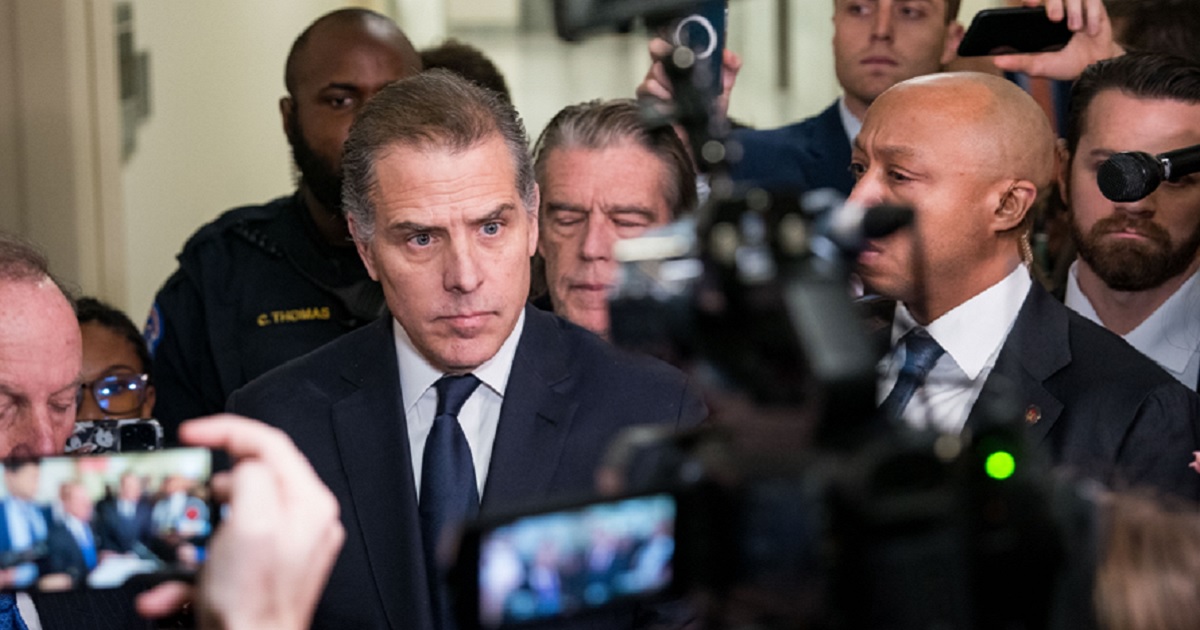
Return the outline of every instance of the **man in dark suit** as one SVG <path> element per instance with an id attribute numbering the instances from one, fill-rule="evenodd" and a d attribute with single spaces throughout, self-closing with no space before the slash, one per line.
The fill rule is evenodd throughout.
<path id="1" fill-rule="evenodd" d="M 278 426 L 289 434 L 339 500 L 348 538 L 314 618 L 317 628 L 449 628 L 449 599 L 433 558 L 446 524 L 541 503 L 558 495 L 590 495 L 594 471 L 608 441 L 624 427 L 644 423 L 695 424 L 704 408 L 681 374 L 664 364 L 623 353 L 588 331 L 525 304 L 530 275 L 529 261 L 536 248 L 538 196 L 522 124 L 506 100 L 438 69 L 387 87 L 368 103 L 350 131 L 344 158 L 344 205 L 356 245 L 372 277 L 381 281 L 390 313 L 381 320 L 263 376 L 232 396 L 228 408 Z M 631 626 L 632 615 L 624 613 L 594 622 L 604 628 Z"/>
<path id="2" fill-rule="evenodd" d="M 153 506 L 144 495 L 144 484 L 139 476 L 131 472 L 127 472 L 121 475 L 116 496 L 103 499 L 95 505 L 95 527 L 102 549 L 118 553 L 134 552 L 136 546 L 145 542 L 151 531 L 151 518 Z"/>
<path id="3" fill-rule="evenodd" d="M 22 587 L 32 585 L 39 577 L 43 557 L 12 564 L 21 554 L 43 554 L 50 520 L 47 507 L 35 501 L 40 477 L 40 465 L 34 460 L 17 460 L 4 465 L 4 487 L 7 495 L 0 504 L 0 555 L 5 556 L 3 578 L 4 585 Z"/>
<path id="4" fill-rule="evenodd" d="M 833 21 L 834 28 L 833 47 L 836 77 L 844 94 L 818 115 L 777 129 L 736 129 L 731 137 L 742 145 L 742 158 L 730 164 L 733 179 L 766 187 L 805 190 L 832 188 L 848 195 L 855 181 L 849 171 L 850 145 L 871 102 L 890 86 L 913 77 L 938 72 L 954 58 L 964 30 L 956 20 L 961 0 L 934 0 L 919 2 L 884 0 L 865 2 L 858 0 L 834 0 Z M 669 100 L 672 94 L 661 63 L 655 63 L 637 93 Z M 733 54 L 727 54 L 724 68 L 725 92 L 718 105 L 724 110 L 728 105 L 730 91 L 740 63 Z M 670 44 L 657 39 L 651 45 L 651 56 L 658 60 L 670 52 Z"/>
<path id="5" fill-rule="evenodd" d="M 859 258 L 859 273 L 869 289 L 898 301 L 892 329 L 893 353 L 881 363 L 881 415 L 912 426 L 954 432 L 988 420 L 991 394 L 1006 391 L 1029 426 L 1030 436 L 1058 464 L 1112 486 L 1141 485 L 1200 501 L 1200 477 L 1186 467 L 1200 444 L 1200 399 L 1114 335 L 1066 309 L 1032 282 L 1022 260 L 1028 261 L 1029 208 L 1053 176 L 1054 139 L 1047 119 L 1033 99 L 1012 83 L 987 74 L 954 73 L 917 78 L 894 86 L 872 104 L 853 151 L 852 166 L 858 180 L 850 200 L 866 205 L 885 203 L 914 207 L 917 227 L 873 242 Z"/>
<path id="6" fill-rule="evenodd" d="M 94 512 L 94 504 L 86 489 L 79 482 L 66 482 L 60 488 L 62 514 L 52 522 L 47 535 L 47 556 L 43 589 L 64 590 L 84 583 L 88 575 L 99 563 L 99 549 L 98 540 L 91 523 Z M 66 576 L 67 580 L 57 581 L 51 587 L 49 581 L 58 575 Z"/>

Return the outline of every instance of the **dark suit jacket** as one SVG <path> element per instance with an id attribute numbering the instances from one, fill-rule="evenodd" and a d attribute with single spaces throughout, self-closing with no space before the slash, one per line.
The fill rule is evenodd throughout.
<path id="1" fill-rule="evenodd" d="M 1200 476 L 1188 468 L 1192 451 L 1200 450 L 1200 398 L 1119 337 L 1068 309 L 1035 282 L 1001 351 L 984 390 L 985 394 L 1012 391 L 1026 419 L 1032 443 L 1042 446 L 1056 465 L 1064 466 L 1085 477 L 1096 479 L 1111 487 L 1144 486 L 1200 502 Z M 985 423 L 985 404 L 976 404 L 968 419 L 968 427 Z"/>
<path id="2" fill-rule="evenodd" d="M 49 527 L 46 540 L 48 556 L 43 574 L 65 573 L 70 576 L 76 585 L 82 584 L 89 572 L 83 552 L 73 535 L 66 525 L 58 520 L 54 520 Z M 97 539 L 93 530 L 93 545 Z M 96 547 L 96 554 L 100 552 Z"/>
<path id="3" fill-rule="evenodd" d="M 33 594 L 33 599 L 43 630 L 131 630 L 151 628 L 155 625 L 139 616 L 134 608 L 134 598 L 139 591 L 139 587 L 128 586 L 117 589 L 105 590 L 82 590 L 58 593 Z M 52 520 L 49 524 L 47 539 L 48 555 L 43 567 L 43 573 L 68 573 L 78 583 L 87 576 L 87 568 L 82 552 L 70 531 L 60 522 Z M 98 541 L 98 537 L 93 528 L 93 539 Z"/>
<path id="4" fill-rule="evenodd" d="M 822 188 L 833 188 L 848 196 L 855 182 L 849 170 L 851 158 L 851 145 L 842 122 L 837 101 L 818 115 L 781 128 L 765 130 L 742 129 L 734 132 L 733 137 L 743 145 L 743 160 L 731 165 L 731 175 L 735 181 L 751 183 L 770 188 L 794 189 L 804 191 Z"/>
<path id="5" fill-rule="evenodd" d="M 151 533 L 151 516 L 153 507 L 148 500 L 142 499 L 137 502 L 132 519 L 126 519 L 121 516 L 116 498 L 106 498 L 96 503 L 95 514 L 92 523 L 100 548 L 121 553 L 131 552 L 134 542 L 144 542 Z"/>
<path id="6" fill-rule="evenodd" d="M 229 410 L 284 428 L 339 500 L 346 541 L 314 617 L 315 628 L 398 629 L 432 628 L 410 451 L 400 391 L 391 316 L 386 317 L 266 374 L 230 396 Z M 532 307 L 526 307 L 526 320 L 510 374 L 481 503 L 481 516 L 532 506 L 563 494 L 591 494 L 594 472 L 610 439 L 625 426 L 648 423 L 696 424 L 704 414 L 703 405 L 682 374 L 665 364 L 622 352 L 586 330 Z M 622 621 L 599 621 L 597 629 L 630 625 L 632 615 Z"/>

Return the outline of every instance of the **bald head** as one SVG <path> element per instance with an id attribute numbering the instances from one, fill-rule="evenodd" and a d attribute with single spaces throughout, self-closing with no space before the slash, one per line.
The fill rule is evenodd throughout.
<path id="1" fill-rule="evenodd" d="M 885 91 L 869 108 L 861 131 L 854 143 L 852 166 L 858 180 L 850 200 L 864 206 L 887 204 L 913 207 L 916 215 L 916 241 L 907 233 L 882 241 L 860 257 L 860 277 L 876 293 L 905 302 L 918 321 L 926 324 L 1011 274 L 1029 250 L 1021 245 L 1029 224 L 1029 210 L 1053 177 L 1054 137 L 1046 117 L 1034 101 L 1017 86 L 1001 78 L 977 73 L 948 73 L 909 79 Z"/>
<path id="2" fill-rule="evenodd" d="M 925 119 L 944 130 L 944 139 L 955 141 L 962 151 L 960 157 L 968 157 L 982 169 L 1001 177 L 1032 181 L 1040 190 L 1048 185 L 1053 177 L 1055 137 L 1047 117 L 1031 96 L 1011 81 L 993 75 L 973 72 L 959 72 L 922 76 L 898 84 L 882 94 L 872 112 L 895 118 L 894 124 L 903 124 L 904 119 Z"/>
<path id="3" fill-rule="evenodd" d="M 330 37 L 335 39 L 347 36 L 364 35 L 377 41 L 390 44 L 403 58 L 409 70 L 405 76 L 419 72 L 422 68 L 420 56 L 406 36 L 392 20 L 381 14 L 362 8 L 345 8 L 328 13 L 319 18 L 303 31 L 294 42 L 286 61 L 285 70 L 285 83 L 289 93 L 295 93 L 297 83 L 305 72 L 311 55 L 322 52 L 309 45 L 314 40 Z"/>

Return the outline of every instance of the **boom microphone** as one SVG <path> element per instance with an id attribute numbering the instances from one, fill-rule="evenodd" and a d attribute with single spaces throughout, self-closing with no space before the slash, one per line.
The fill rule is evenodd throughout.
<path id="1" fill-rule="evenodd" d="M 854 257 L 866 247 L 869 239 L 883 238 L 913 223 L 913 212 L 911 208 L 891 205 L 878 205 L 866 207 L 846 200 L 838 191 L 826 188 L 808 192 L 803 195 L 802 202 L 806 212 L 819 217 L 815 227 L 816 234 L 827 239 L 845 254 Z"/>
<path id="2" fill-rule="evenodd" d="M 1116 153 L 1101 164 L 1097 172 L 1097 182 L 1102 193 L 1108 199 L 1118 202 L 1133 202 L 1147 197 L 1164 181 L 1173 182 L 1200 170 L 1200 144 L 1152 156 L 1143 152 L 1130 152 Z"/>

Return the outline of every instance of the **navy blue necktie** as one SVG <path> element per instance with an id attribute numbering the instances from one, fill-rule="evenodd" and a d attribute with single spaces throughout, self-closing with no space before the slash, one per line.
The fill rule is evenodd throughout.
<path id="1" fill-rule="evenodd" d="M 899 373 L 896 383 L 887 397 L 880 406 L 880 417 L 890 423 L 899 422 L 903 412 L 916 391 L 923 385 L 928 374 L 940 356 L 946 351 L 922 329 L 914 329 L 904 336 L 906 355 L 905 362 Z"/>
<path id="2" fill-rule="evenodd" d="M 21 617 L 13 594 L 9 593 L 0 593 L 0 630 L 28 630 Z"/>
<path id="3" fill-rule="evenodd" d="M 445 376 L 435 383 L 438 396 L 436 417 L 425 444 L 422 468 L 419 508 L 424 553 L 435 619 L 439 628 L 446 630 L 454 627 L 449 598 L 438 565 L 436 552 L 440 536 L 447 526 L 459 524 L 476 516 L 478 512 L 479 498 L 471 451 L 457 417 L 463 405 L 480 383 L 476 376 L 469 375 Z"/>

